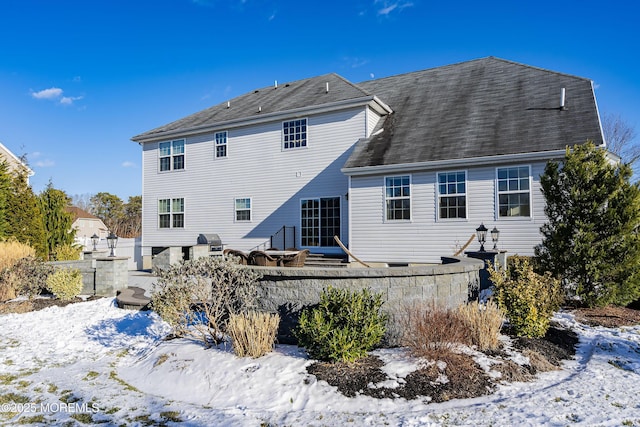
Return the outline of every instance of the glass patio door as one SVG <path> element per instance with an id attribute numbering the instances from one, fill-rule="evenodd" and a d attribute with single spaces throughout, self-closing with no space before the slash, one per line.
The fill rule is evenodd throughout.
<path id="1" fill-rule="evenodd" d="M 338 246 L 333 236 L 340 236 L 340 197 L 332 197 L 330 198 L 302 199 L 301 203 L 301 247 L 333 247 Z"/>

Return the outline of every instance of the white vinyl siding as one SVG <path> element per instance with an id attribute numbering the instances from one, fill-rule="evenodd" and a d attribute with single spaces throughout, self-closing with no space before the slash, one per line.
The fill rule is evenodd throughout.
<path id="1" fill-rule="evenodd" d="M 307 116 L 308 133 L 313 134 L 313 143 L 300 150 L 282 151 L 282 120 L 255 125 L 226 129 L 230 155 L 223 161 L 212 161 L 215 143 L 215 133 L 222 129 L 185 138 L 185 148 L 189 158 L 188 170 L 179 174 L 159 174 L 157 167 L 157 144 L 149 143 L 143 145 L 143 251 L 148 254 L 151 247 L 196 245 L 199 233 L 215 233 L 219 235 L 225 247 L 246 250 L 263 243 L 284 225 L 297 228 L 296 244 L 300 245 L 300 200 L 340 194 L 342 204 L 341 223 L 346 225 L 348 221 L 345 196 L 348 191 L 348 178 L 340 170 L 355 143 L 365 136 L 365 107 Z M 184 229 L 157 229 L 158 199 L 167 197 L 167 189 L 184 197 L 187 221 Z M 251 222 L 236 221 L 234 199 L 251 195 Z M 341 240 L 348 244 L 348 228 L 343 226 Z M 339 252 L 339 248 L 328 248 L 326 253 Z"/>
<path id="2" fill-rule="evenodd" d="M 411 221 L 385 221 L 384 207 L 380 202 L 382 176 L 352 176 L 349 194 L 350 214 L 350 249 L 360 259 L 371 262 L 412 263 L 441 263 L 440 256 L 451 256 L 467 242 L 481 223 L 490 229 L 497 227 L 500 231 L 499 250 L 506 250 L 508 254 L 533 255 L 533 249 L 541 240 L 540 228 L 546 221 L 544 213 L 544 198 L 540 190 L 539 177 L 543 173 L 545 162 L 531 164 L 531 197 L 532 217 L 524 221 L 497 218 L 496 167 L 466 167 L 466 188 L 467 218 L 463 221 L 440 221 L 437 214 L 438 202 L 438 171 L 411 172 Z M 479 250 L 479 244 L 475 238 L 466 251 Z"/>

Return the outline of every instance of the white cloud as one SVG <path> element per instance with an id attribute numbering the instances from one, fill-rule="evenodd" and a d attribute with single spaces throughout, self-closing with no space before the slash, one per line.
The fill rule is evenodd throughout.
<path id="1" fill-rule="evenodd" d="M 377 11 L 377 14 L 380 15 L 388 16 L 392 11 L 396 10 L 400 11 L 406 8 L 411 7 L 414 5 L 412 2 L 406 2 L 402 3 L 397 1 L 391 3 L 385 0 L 374 0 L 374 4 L 382 3 L 382 8 Z"/>
<path id="2" fill-rule="evenodd" d="M 46 89 L 36 92 L 31 91 L 33 92 L 31 94 L 33 98 L 38 99 L 55 99 L 59 98 L 62 94 L 63 90 L 59 88 L 51 87 L 53 88 Z"/>
<path id="3" fill-rule="evenodd" d="M 128 161 L 124 161 L 121 166 L 125 168 L 131 168 L 136 167 L 136 164 L 134 162 Z"/>
<path id="4" fill-rule="evenodd" d="M 31 96 L 36 99 L 43 99 L 47 100 L 56 101 L 62 105 L 68 106 L 72 105 L 77 100 L 83 99 L 83 96 L 73 97 L 67 96 L 63 96 L 63 91 L 61 88 L 53 87 L 47 89 L 41 90 L 36 92 L 32 90 L 31 92 Z"/>
<path id="5" fill-rule="evenodd" d="M 79 100 L 80 100 L 84 97 L 80 96 L 78 97 L 61 97 L 59 102 L 63 105 L 72 105 L 74 101 Z"/>

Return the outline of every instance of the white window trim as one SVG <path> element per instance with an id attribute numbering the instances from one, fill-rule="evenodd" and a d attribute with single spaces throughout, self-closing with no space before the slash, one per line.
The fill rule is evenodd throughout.
<path id="1" fill-rule="evenodd" d="M 398 175 L 388 175 L 383 177 L 382 187 L 383 207 L 383 223 L 392 224 L 408 223 L 412 222 L 414 217 L 413 212 L 413 195 L 412 174 L 400 174 Z M 401 199 L 403 198 L 392 198 L 388 199 L 386 195 L 386 182 L 387 178 L 405 177 L 405 176 L 409 176 L 409 213 L 410 219 L 387 219 L 387 200 Z"/>
<path id="2" fill-rule="evenodd" d="M 307 149 L 309 147 L 310 135 L 310 130 L 309 121 L 307 117 L 301 117 L 299 118 L 295 118 L 282 121 L 280 130 L 281 136 L 281 151 L 285 151 L 285 152 L 301 150 Z M 285 148 L 285 144 L 284 125 L 285 123 L 297 121 L 298 120 L 306 122 L 306 136 L 305 145 L 300 147 L 293 147 Z"/>
<path id="3" fill-rule="evenodd" d="M 213 142 L 214 148 L 214 152 L 213 154 L 214 160 L 220 160 L 228 158 L 229 154 L 229 132 L 225 130 L 226 131 L 220 131 L 214 132 Z M 218 144 L 217 141 L 216 137 L 218 134 L 222 134 L 224 133 L 225 135 L 225 143 L 223 144 Z M 217 150 L 218 146 L 225 146 L 225 156 L 218 156 L 217 154 Z"/>
<path id="4" fill-rule="evenodd" d="M 533 187 L 532 166 L 529 164 L 517 164 L 513 165 L 496 167 L 495 169 L 494 188 L 495 192 L 494 219 L 497 221 L 534 221 L 533 192 Z M 528 191 L 529 195 L 529 216 L 500 216 L 499 207 L 500 209 L 499 196 L 500 194 L 519 193 L 523 191 L 510 191 L 500 192 L 498 182 L 498 169 L 520 168 L 518 167 L 528 167 L 529 189 Z"/>
<path id="5" fill-rule="evenodd" d="M 157 167 L 158 173 L 168 173 L 186 171 L 186 161 L 187 157 L 186 154 L 187 150 L 187 146 L 186 139 L 182 138 L 176 139 L 158 142 L 157 151 L 158 155 L 157 162 Z M 181 169 L 177 169 L 177 170 L 173 168 L 173 156 L 174 158 L 173 149 L 173 143 L 179 141 L 183 141 L 184 152 L 180 154 L 184 157 L 183 165 L 185 166 Z M 167 156 L 162 156 L 160 153 L 160 143 L 170 143 L 171 153 Z M 161 170 L 160 161 L 161 158 L 165 158 L 168 157 L 169 159 L 170 166 L 168 170 Z"/>
<path id="6" fill-rule="evenodd" d="M 252 197 L 234 197 L 233 201 L 234 217 L 234 222 L 239 223 L 251 223 L 253 220 L 253 202 Z M 250 205 L 248 211 L 249 209 L 249 213 L 250 219 L 248 220 L 238 220 L 237 217 L 238 210 L 236 204 L 238 200 L 245 200 L 243 199 L 248 199 Z M 242 209 L 243 212 L 247 209 Z"/>
<path id="7" fill-rule="evenodd" d="M 468 169 L 459 169 L 457 170 L 442 171 L 436 173 L 435 189 L 436 197 L 435 205 L 436 215 L 436 221 L 441 222 L 469 222 L 469 203 L 468 188 L 469 190 L 468 181 Z M 439 174 L 455 173 L 459 173 L 462 172 L 465 174 L 465 194 L 464 192 L 465 200 L 465 211 L 466 215 L 465 218 L 440 218 L 440 196 L 449 197 L 454 197 L 451 195 L 441 195 L 439 189 Z"/>
<path id="8" fill-rule="evenodd" d="M 185 197 L 172 197 L 158 197 L 156 201 L 156 213 L 157 211 L 156 219 L 157 229 L 161 231 L 170 230 L 183 230 L 187 228 L 187 224 L 186 222 L 187 218 L 186 213 L 186 208 L 187 202 Z M 169 200 L 169 227 L 164 228 L 160 227 L 160 216 L 159 201 L 162 200 Z M 173 212 L 172 207 L 172 203 L 174 199 L 183 199 L 183 212 Z M 173 215 L 177 213 L 183 213 L 183 227 L 173 227 Z"/>

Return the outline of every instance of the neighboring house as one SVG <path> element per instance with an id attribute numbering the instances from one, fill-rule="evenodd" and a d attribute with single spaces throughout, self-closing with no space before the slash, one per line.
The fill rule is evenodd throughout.
<path id="1" fill-rule="evenodd" d="M 34 171 L 29 168 L 24 162 L 1 143 L 0 144 L 0 161 L 6 161 L 11 172 L 16 172 L 21 171 L 26 172 L 27 184 L 29 183 L 29 177 L 34 176 Z"/>
<path id="2" fill-rule="evenodd" d="M 566 147 L 592 140 L 597 145 L 605 146 L 591 80 L 490 57 L 356 84 L 333 73 L 260 89 L 131 138 L 143 147 L 143 257 L 149 257 L 167 247 L 180 247 L 185 255 L 201 233 L 217 233 L 226 247 L 247 250 L 260 246 L 284 226 L 295 228 L 295 246 L 322 253 L 342 253 L 333 236 L 338 236 L 360 260 L 397 263 L 438 262 L 441 255 L 451 255 L 466 242 L 480 224 L 501 230 L 498 248 L 528 256 L 542 239 L 538 228 L 546 221 L 539 179 L 547 160 L 562 158 Z M 477 242 L 468 249 L 479 249 Z"/>
<path id="3" fill-rule="evenodd" d="M 100 237 L 100 240 L 104 240 L 109 232 L 102 220 L 78 207 L 72 206 L 65 209 L 72 214 L 74 220 L 71 227 L 76 230 L 76 242 L 81 245 L 82 245 L 88 250 L 92 250 L 92 243 L 91 238 L 94 234 Z"/>

